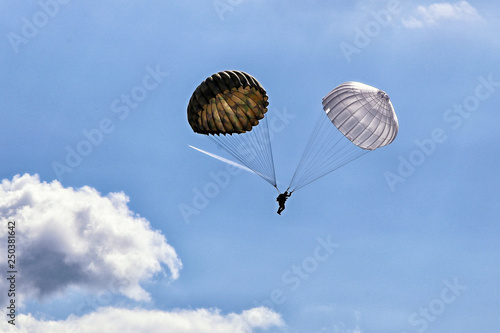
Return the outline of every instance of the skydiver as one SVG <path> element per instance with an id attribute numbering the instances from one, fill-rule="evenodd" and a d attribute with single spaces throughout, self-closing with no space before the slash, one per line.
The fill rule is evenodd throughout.
<path id="1" fill-rule="evenodd" d="M 281 213 L 285 208 L 285 203 L 287 199 L 291 196 L 291 193 L 288 193 L 288 191 L 283 192 L 285 193 L 280 193 L 277 198 L 276 200 L 279 204 L 279 208 L 277 212 L 280 216 L 281 214 Z"/>

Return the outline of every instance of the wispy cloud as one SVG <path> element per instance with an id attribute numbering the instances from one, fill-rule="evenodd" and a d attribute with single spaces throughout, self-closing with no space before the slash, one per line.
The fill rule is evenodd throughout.
<path id="1" fill-rule="evenodd" d="M 421 27 L 437 25 L 442 22 L 449 21 L 464 21 L 469 22 L 482 19 L 477 10 L 466 1 L 460 1 L 453 4 L 448 2 L 444 3 L 435 3 L 428 6 L 418 6 L 415 10 L 413 15 L 406 19 L 402 20 L 403 25 L 407 28 L 421 28 Z"/>
<path id="2" fill-rule="evenodd" d="M 19 315 L 16 326 L 8 325 L 4 319 L 0 324 L 0 328 L 14 333 L 29 332 L 76 333 L 122 332 L 127 333 L 139 332 L 160 333 L 166 332 L 175 333 L 231 333 L 235 332 L 246 333 L 252 332 L 256 329 L 265 330 L 274 327 L 282 327 L 284 323 L 280 315 L 270 309 L 262 307 L 246 310 L 239 314 L 231 313 L 224 315 L 217 309 L 180 310 L 168 311 L 133 309 L 127 309 L 108 307 L 80 317 L 70 317 L 65 320 L 56 321 L 46 320 L 39 320 L 30 315 Z"/>
<path id="3" fill-rule="evenodd" d="M 145 301 L 150 300 L 150 295 L 140 286 L 141 282 L 150 278 L 155 274 L 165 273 L 163 266 L 168 267 L 171 278 L 176 279 L 182 264 L 174 249 L 160 232 L 151 229 L 149 222 L 131 211 L 127 205 L 129 198 L 123 193 L 113 193 L 103 196 L 94 188 L 87 186 L 77 189 L 63 187 L 57 180 L 50 183 L 40 181 L 38 175 L 15 176 L 12 180 L 3 180 L 0 186 L 0 220 L 16 221 L 17 255 L 20 259 L 17 267 L 19 278 L 23 285 L 21 289 L 22 299 L 35 298 L 39 299 L 63 292 L 70 286 L 93 290 L 106 290 L 122 294 L 134 300 Z M 1 228 L 0 235 L 1 244 L 6 244 L 6 228 Z M 0 289 L 5 291 L 5 279 L 1 279 Z M 0 264 L 0 270 L 6 271 L 5 262 Z"/>

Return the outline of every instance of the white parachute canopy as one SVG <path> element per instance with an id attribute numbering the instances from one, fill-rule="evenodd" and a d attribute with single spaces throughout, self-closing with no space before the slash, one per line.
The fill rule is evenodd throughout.
<path id="1" fill-rule="evenodd" d="M 398 132 L 398 120 L 391 102 L 387 94 L 383 91 L 368 85 L 357 82 L 347 82 L 340 85 L 334 89 L 323 98 L 323 107 L 326 113 L 333 124 L 343 135 L 356 145 L 364 149 L 371 150 L 385 146 L 391 143 L 395 138 Z"/>
<path id="2" fill-rule="evenodd" d="M 323 99 L 323 110 L 303 154 L 289 187 L 292 192 L 314 181 L 348 163 L 370 151 L 390 144 L 395 138 L 399 130 L 398 120 L 391 102 L 387 94 L 383 91 L 368 85 L 357 82 L 345 82 L 328 93 Z"/>

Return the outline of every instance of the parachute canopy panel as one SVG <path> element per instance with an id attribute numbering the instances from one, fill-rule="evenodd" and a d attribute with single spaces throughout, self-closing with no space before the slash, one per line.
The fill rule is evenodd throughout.
<path id="1" fill-rule="evenodd" d="M 388 145 L 394 140 L 398 132 L 398 120 L 391 102 L 387 94 L 381 90 L 365 84 L 357 82 L 345 82 L 334 89 L 323 98 L 323 108 L 326 113 L 333 124 L 343 135 L 356 145 L 363 149 L 372 150 Z"/>
<path id="2" fill-rule="evenodd" d="M 230 70 L 228 71 L 222 71 L 209 77 L 198 86 L 191 97 L 187 110 L 188 121 L 194 132 L 202 134 L 223 134 L 244 133 L 252 130 L 253 127 L 257 125 L 267 111 L 268 101 L 268 97 L 265 90 L 262 86 L 253 76 L 241 71 Z"/>

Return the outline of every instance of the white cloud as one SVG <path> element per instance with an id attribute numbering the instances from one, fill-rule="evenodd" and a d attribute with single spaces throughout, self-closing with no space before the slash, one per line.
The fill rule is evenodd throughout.
<path id="1" fill-rule="evenodd" d="M 256 329 L 266 329 L 274 327 L 282 327 L 284 323 L 280 315 L 267 308 L 261 307 L 244 311 L 240 314 L 231 313 L 226 315 L 221 314 L 219 310 L 213 309 L 182 310 L 166 311 L 135 309 L 126 309 L 107 307 L 81 317 L 70 317 L 66 320 L 50 321 L 39 320 L 30 315 L 18 315 L 15 326 L 8 324 L 4 319 L 0 323 L 0 327 L 4 332 L 21 333 L 43 332 L 60 333 L 96 333 L 107 332 L 134 333 L 138 332 L 159 333 L 167 332 L 172 333 L 251 333 Z"/>
<path id="2" fill-rule="evenodd" d="M 106 290 L 120 293 L 132 299 L 144 301 L 150 299 L 149 294 L 140 286 L 140 282 L 149 279 L 154 275 L 165 273 L 163 267 L 168 266 L 170 278 L 177 279 L 182 264 L 174 249 L 160 232 L 152 230 L 148 221 L 132 212 L 127 205 L 129 198 L 123 193 L 111 193 L 103 197 L 96 189 L 87 186 L 77 189 L 63 187 L 57 180 L 50 183 L 41 182 L 38 175 L 15 176 L 12 180 L 3 180 L 0 186 L 0 222 L 16 220 L 16 246 L 18 281 L 22 281 L 21 295 L 17 294 L 16 299 L 21 300 L 34 297 L 39 299 L 65 291 L 69 286 L 91 290 Z M 0 243 L 6 244 L 7 227 L 0 228 Z M 6 272 L 6 261 L 1 261 L 0 270 Z M 4 278 L 0 283 L 0 290 L 6 290 Z"/>
<path id="3" fill-rule="evenodd" d="M 448 3 L 435 3 L 425 7 L 420 5 L 416 8 L 414 16 L 411 16 L 407 19 L 403 19 L 402 23 L 407 28 L 420 28 L 426 26 L 436 25 L 444 21 L 465 21 L 469 22 L 481 19 L 481 17 L 475 8 L 470 5 L 467 1 L 460 1 L 454 4 Z"/>

